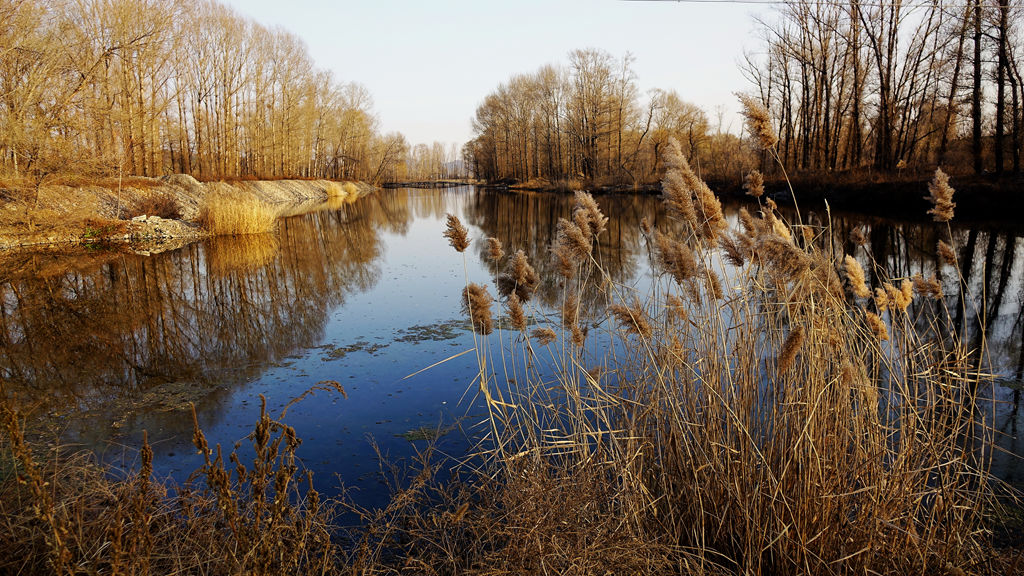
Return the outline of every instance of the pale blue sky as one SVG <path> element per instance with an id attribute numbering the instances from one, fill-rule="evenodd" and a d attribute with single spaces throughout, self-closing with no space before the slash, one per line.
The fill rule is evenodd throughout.
<path id="1" fill-rule="evenodd" d="M 600 48 L 619 58 L 628 50 L 636 57 L 634 67 L 641 93 L 653 88 L 675 89 L 684 99 L 704 107 L 713 123 L 718 106 L 725 106 L 725 125 L 735 131 L 739 129 L 733 92 L 749 88 L 738 67 L 744 48 L 757 50 L 753 18 L 758 7 L 739 4 L 696 4 L 672 2 L 634 2 L 615 0 L 449 0 L 423 1 L 398 0 L 227 0 L 237 11 L 263 24 L 281 26 L 303 39 L 318 67 L 332 70 L 338 80 L 359 82 L 371 91 L 383 131 L 401 131 L 412 144 L 435 141 L 462 143 L 472 137 L 471 117 L 486 95 L 514 74 L 532 72 L 545 63 L 567 63 L 567 53 L 576 48 Z"/>

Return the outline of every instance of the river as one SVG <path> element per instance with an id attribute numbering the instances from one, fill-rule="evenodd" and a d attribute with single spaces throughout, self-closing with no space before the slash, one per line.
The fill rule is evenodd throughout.
<path id="1" fill-rule="evenodd" d="M 341 206 L 331 205 L 282 220 L 275 235 L 215 238 L 161 254 L 128 253 L 101 246 L 73 253 L 20 253 L 4 255 L 0 275 L 0 368 L 7 395 L 17 395 L 45 425 L 34 434 L 94 451 L 105 461 L 130 467 L 144 429 L 154 448 L 156 474 L 184 482 L 201 461 L 192 445 L 191 402 L 210 442 L 229 448 L 246 437 L 259 412 L 261 394 L 274 415 L 288 407 L 286 418 L 303 440 L 299 453 L 323 492 L 334 493 L 341 482 L 355 489 L 359 502 L 376 506 L 387 499 L 378 453 L 391 463 L 407 460 L 434 435 L 440 452 L 458 457 L 471 449 L 485 415 L 474 395 L 475 360 L 473 336 L 460 310 L 460 293 L 467 280 L 493 285 L 495 269 L 485 257 L 487 236 L 499 238 L 509 252 L 523 248 L 542 280 L 538 293 L 542 310 L 556 308 L 559 291 L 548 248 L 558 219 L 570 215 L 572 196 L 506 193 L 465 187 L 442 190 L 388 189 Z M 1024 283 L 1024 239 L 1020 230 L 954 226 L 953 237 L 971 293 L 984 296 L 984 306 L 961 306 L 947 277 L 947 303 L 973 346 L 981 346 L 980 318 L 987 320 L 987 368 L 998 374 L 996 427 L 1002 434 L 995 466 L 999 476 L 1020 485 L 1024 469 L 1013 454 L 1024 452 L 1017 437 L 1024 420 L 1018 409 L 1024 360 L 1021 313 Z M 804 217 L 830 231 L 836 244 L 852 250 L 849 235 L 855 227 L 865 232 L 874 258 L 900 277 L 936 271 L 935 241 L 944 230 L 929 222 L 905 222 L 846 214 L 832 214 L 830 229 L 823 214 Z M 615 282 L 643 286 L 654 276 L 640 230 L 643 217 L 656 225 L 666 217 L 656 196 L 612 195 L 597 198 L 610 223 L 598 250 L 604 266 Z M 463 259 L 441 237 L 448 212 L 460 216 L 474 241 Z M 320 389 L 293 405 L 290 401 L 324 381 L 339 384 L 345 393 Z M 735 222 L 738 205 L 726 204 L 726 217 Z"/>

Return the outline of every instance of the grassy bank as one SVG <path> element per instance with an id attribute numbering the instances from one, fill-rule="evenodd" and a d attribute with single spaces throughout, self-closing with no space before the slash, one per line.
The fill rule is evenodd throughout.
<path id="1" fill-rule="evenodd" d="M 21 419 L 7 407 L 0 442 L 0 503 L 9 538 L 0 540 L 0 569 L 24 573 L 371 574 L 1007 574 L 1020 568 L 1019 558 L 993 547 L 992 532 L 1012 495 L 988 474 L 992 447 L 990 380 L 978 367 L 985 351 L 966 348 L 940 295 L 961 290 L 960 266 L 947 238 L 934 247 L 944 265 L 927 276 L 891 277 L 855 232 L 850 253 L 842 253 L 828 227 L 785 221 L 757 184 L 748 187 L 760 210 L 742 212 L 735 228 L 725 222 L 717 199 L 672 146 L 663 192 L 670 218 L 642 229 L 659 274 L 648 291 L 614 283 L 606 275 L 599 242 L 608 221 L 591 195 L 577 194 L 575 209 L 560 222 L 552 251 L 562 292 L 558 314 L 545 313 L 533 301 L 541 280 L 520 248 L 474 237 L 452 216 L 446 236 L 457 252 L 486 241 L 498 276 L 469 279 L 461 298 L 475 331 L 477 360 L 474 390 L 487 410 L 477 451 L 459 464 L 427 454 L 381 510 L 324 502 L 302 472 L 296 431 L 264 408 L 250 436 L 252 460 L 210 445 L 197 426 L 192 440 L 205 459 L 191 488 L 174 490 L 152 480 L 146 446 L 140 451 L 140 470 L 121 476 L 25 443 Z M 955 209 L 952 188 L 938 175 L 928 191 L 932 218 L 947 222 Z M 344 531 L 335 523 L 341 509 L 361 516 L 360 527 Z"/>
<path id="2" fill-rule="evenodd" d="M 373 190 L 363 183 L 316 180 L 249 181 L 201 183 L 187 175 L 172 175 L 160 179 L 135 177 L 126 179 L 68 180 L 35 189 L 18 182 L 0 183 L 0 248 L 76 243 L 119 242 L 173 238 L 197 238 L 212 234 L 241 234 L 267 231 L 272 227 L 274 218 L 287 213 L 294 206 L 322 201 L 351 201 Z"/>

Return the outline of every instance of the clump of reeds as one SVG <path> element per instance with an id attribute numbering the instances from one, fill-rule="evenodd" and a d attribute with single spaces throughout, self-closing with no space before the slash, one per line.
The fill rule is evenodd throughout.
<path id="1" fill-rule="evenodd" d="M 988 383 L 954 334 L 935 335 L 945 316 L 941 284 L 935 278 L 893 278 L 874 261 L 871 287 L 862 264 L 851 255 L 835 255 L 828 229 L 786 224 L 768 199 L 759 218 L 742 209 L 737 230 L 728 230 L 708 186 L 698 180 L 674 146 L 667 147 L 663 197 L 673 225 L 661 230 L 644 221 L 642 233 L 663 275 L 646 295 L 607 280 L 589 214 L 600 210 L 583 200 L 559 223 L 551 257 L 563 277 L 560 312 L 527 334 L 516 320 L 517 339 L 501 351 L 509 385 L 490 381 L 509 396 L 488 397 L 491 449 L 485 453 L 484 482 L 460 496 L 458 514 L 438 516 L 438 529 L 421 525 L 431 543 L 456 530 L 466 544 L 433 549 L 455 573 L 485 564 L 497 570 L 556 571 L 602 559 L 601 571 L 663 570 L 667 562 L 681 572 L 763 574 L 960 573 L 983 561 L 987 535 L 983 511 L 994 502 L 994 488 L 987 475 L 991 433 L 977 415 L 978 392 Z M 776 145 L 766 110 L 747 98 L 748 127 L 766 149 Z M 635 556 L 608 554 L 605 527 L 614 525 L 622 544 L 651 555 L 652 564 L 639 569 Z M 513 310 L 522 303 L 508 270 L 497 279 Z M 933 185 L 938 215 L 945 217 L 952 205 L 940 182 Z M 506 530 L 527 525 L 537 539 L 526 543 Z M 534 349 L 557 342 L 560 330 L 565 345 L 545 357 Z M 581 313 L 596 293 L 610 305 Z M 955 258 L 947 244 L 938 245 L 947 264 Z M 574 521 L 580 509 L 591 510 L 588 523 Z M 855 244 L 867 250 L 866 238 L 855 230 Z M 762 184 L 752 175 L 747 188 L 757 191 Z M 729 295 L 723 294 L 721 277 L 728 279 Z M 524 564 L 523 549 L 537 562 Z M 844 293 L 841 274 L 855 298 Z"/>
<path id="2" fill-rule="evenodd" d="M 346 198 L 352 198 L 358 196 L 359 191 L 357 186 L 354 182 L 348 181 L 339 183 L 329 182 L 326 188 L 326 192 L 329 197 L 333 197 L 338 196 Z"/>
<path id="3" fill-rule="evenodd" d="M 100 466 L 84 453 L 69 453 L 61 449 L 47 449 L 27 444 L 20 414 L 0 399 L 3 424 L 0 434 L 0 459 L 9 460 L 16 473 L 0 475 L 0 574 L 260 574 L 264 575 L 341 574 L 347 566 L 346 551 L 334 543 L 334 504 L 322 501 L 309 475 L 300 468 L 295 452 L 300 442 L 293 429 L 268 415 L 264 406 L 250 439 L 255 457 L 246 463 L 236 450 L 224 455 L 220 446 L 210 447 L 197 426 L 193 437 L 206 462 L 197 473 L 199 481 L 173 489 L 153 478 L 152 451 L 144 434 L 137 471 L 122 473 Z"/>
<path id="4" fill-rule="evenodd" d="M 198 215 L 198 222 L 213 235 L 236 235 L 264 233 L 272 230 L 276 221 L 276 212 L 271 205 L 251 195 L 232 190 L 220 189 L 208 193 Z"/>

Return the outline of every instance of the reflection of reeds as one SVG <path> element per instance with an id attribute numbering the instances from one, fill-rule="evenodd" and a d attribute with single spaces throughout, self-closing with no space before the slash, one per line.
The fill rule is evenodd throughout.
<path id="1" fill-rule="evenodd" d="M 215 238 L 210 240 L 207 244 L 206 254 L 208 271 L 214 275 L 226 275 L 236 271 L 249 271 L 265 266 L 273 261 L 279 251 L 279 242 L 275 236 L 267 234 L 243 235 L 242 236 Z"/>
<path id="2" fill-rule="evenodd" d="M 273 228 L 277 214 L 271 205 L 251 195 L 231 190 L 221 189 L 210 192 L 206 197 L 197 220 L 213 235 L 238 235 L 270 232 Z"/>

